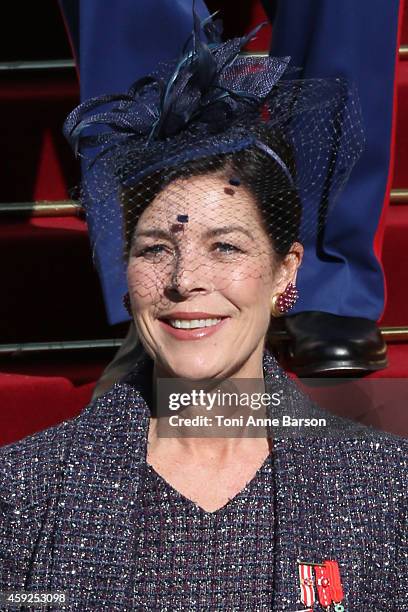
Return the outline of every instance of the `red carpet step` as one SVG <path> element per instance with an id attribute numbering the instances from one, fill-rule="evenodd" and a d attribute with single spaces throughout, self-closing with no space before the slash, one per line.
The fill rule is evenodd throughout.
<path id="1" fill-rule="evenodd" d="M 67 378 L 39 377 L 32 377 L 21 375 L 0 374 L 0 445 L 7 444 L 71 418 L 79 414 L 90 399 L 94 385 L 90 383 L 76 388 Z"/>
<path id="2" fill-rule="evenodd" d="M 0 274 L 3 290 L 0 302 L 0 343 L 73 340 L 116 337 L 123 335 L 121 331 L 108 325 L 106 318 L 98 279 L 92 263 L 86 225 L 84 221 L 74 217 L 59 217 L 3 222 L 0 227 Z"/>
<path id="3" fill-rule="evenodd" d="M 23 75 L 7 74 L 3 80 L 0 95 L 0 126 L 3 150 L 8 152 L 2 156 L 2 180 L 0 194 L 0 202 L 30 202 L 38 200 L 60 200 L 69 198 L 71 188 L 79 183 L 78 163 L 75 159 L 62 133 L 62 126 L 65 117 L 78 102 L 78 86 L 74 71 L 48 71 L 39 73 L 35 72 Z"/>
<path id="4" fill-rule="evenodd" d="M 396 134 L 395 153 L 395 162 L 393 188 L 408 189 L 408 58 L 399 62 L 398 73 L 398 102 Z"/>
<path id="5" fill-rule="evenodd" d="M 408 265 L 408 252 L 407 248 L 408 226 L 408 205 L 398 205 L 390 206 L 387 214 L 385 234 L 383 248 L 383 262 L 387 285 L 387 302 L 381 325 L 388 326 L 408 326 L 408 301 L 407 297 Z"/>

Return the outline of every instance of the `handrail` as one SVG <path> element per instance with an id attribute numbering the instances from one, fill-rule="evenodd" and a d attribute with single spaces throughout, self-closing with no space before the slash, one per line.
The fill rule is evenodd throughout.
<path id="1" fill-rule="evenodd" d="M 262 51 L 253 52 L 242 52 L 242 55 L 256 57 L 265 57 L 269 55 L 269 53 L 266 49 Z M 403 59 L 408 58 L 408 45 L 401 45 L 399 48 L 399 55 L 400 59 Z"/>
<path id="2" fill-rule="evenodd" d="M 62 341 L 18 343 L 0 344 L 0 354 L 18 353 L 19 354 L 24 353 L 39 352 L 58 351 L 79 350 L 98 349 L 117 348 L 121 346 L 123 339 L 102 339 L 99 340 Z"/>
<path id="3" fill-rule="evenodd" d="M 41 352 L 56 351 L 84 350 L 97 349 L 119 348 L 124 340 L 117 337 L 113 339 L 86 340 L 51 342 L 38 342 L 18 343 L 0 344 L 0 354 Z M 387 342 L 408 341 L 408 326 L 396 326 L 394 327 L 379 327 L 383 337 Z M 288 336 L 286 332 L 281 330 L 270 334 L 271 339 L 278 341 L 287 340 Z"/>
<path id="4" fill-rule="evenodd" d="M 74 59 L 66 58 L 68 59 L 33 60 L 33 61 L 20 60 L 14 61 L 6 61 L 0 62 L 0 71 L 6 71 L 8 72 L 25 70 L 30 71 L 50 70 L 59 69 L 75 69 L 75 63 Z M 268 55 L 267 49 L 262 51 L 254 52 L 255 51 L 247 52 L 242 52 L 242 55 L 256 57 L 264 57 Z M 399 49 L 399 57 L 403 59 L 408 58 L 408 45 L 402 45 Z"/>
<path id="5" fill-rule="evenodd" d="M 84 209 L 79 203 L 72 200 L 63 200 L 59 201 L 46 201 L 22 202 L 0 203 L 0 215 L 40 217 L 44 216 L 48 217 L 71 216 L 82 216 L 84 213 Z"/>
<path id="6" fill-rule="evenodd" d="M 48 217 L 69 216 L 84 216 L 84 210 L 80 203 L 73 200 L 49 201 L 45 201 L 0 203 L 0 215 L 21 216 L 44 216 Z M 408 189 L 393 189 L 390 196 L 392 204 L 408 204 Z"/>
<path id="7" fill-rule="evenodd" d="M 408 58 L 408 45 L 401 45 L 399 49 L 399 58 L 402 59 Z"/>
<path id="8" fill-rule="evenodd" d="M 408 341 L 408 326 L 397 326 L 393 327 L 381 327 L 380 330 L 385 341 L 390 342 L 404 341 Z"/>
<path id="9" fill-rule="evenodd" d="M 75 61 L 72 59 L 56 59 L 54 60 L 47 60 L 27 61 L 21 60 L 0 62 L 0 71 L 8 72 L 21 71 L 38 71 L 43 70 L 66 69 L 70 69 L 75 68 Z"/>
<path id="10" fill-rule="evenodd" d="M 390 192 L 392 193 L 391 194 L 390 199 L 393 204 L 408 204 L 408 189 L 395 189 Z"/>

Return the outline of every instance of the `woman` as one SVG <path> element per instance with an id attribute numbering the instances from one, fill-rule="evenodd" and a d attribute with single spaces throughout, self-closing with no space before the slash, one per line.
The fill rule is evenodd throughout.
<path id="1" fill-rule="evenodd" d="M 129 377 L 86 408 L 79 417 L 2 449 L 0 456 L 1 588 L 8 591 L 65 592 L 69 598 L 62 607 L 69 610 L 336 610 L 365 611 L 375 607 L 392 612 L 406 609 L 405 441 L 333 418 L 327 420 L 331 427 L 315 437 L 298 427 L 291 436 L 269 425 L 252 434 L 244 423 L 236 437 L 208 435 L 203 427 L 165 437 L 160 427 L 171 421 L 159 395 L 161 381 L 207 388 L 255 381 L 255 389 L 280 398 L 277 406 L 267 405 L 267 416 L 324 416 L 286 377 L 266 347 L 269 320 L 292 306 L 297 295 L 294 286 L 303 251 L 301 242 L 317 236 L 335 193 L 346 179 L 360 150 L 360 130 L 354 97 L 342 82 L 301 82 L 282 79 L 289 60 L 237 57 L 246 39 L 204 45 L 196 22 L 192 48 L 169 73 L 139 80 L 127 95 L 94 100 L 79 107 L 68 119 L 65 133 L 84 154 L 92 153 L 84 200 L 97 211 L 98 239 L 104 242 L 122 218 L 129 294 L 125 300 L 133 315 L 146 355 Z M 121 244 L 114 244 L 110 254 L 119 269 Z M 198 415 L 191 400 L 185 409 Z"/>

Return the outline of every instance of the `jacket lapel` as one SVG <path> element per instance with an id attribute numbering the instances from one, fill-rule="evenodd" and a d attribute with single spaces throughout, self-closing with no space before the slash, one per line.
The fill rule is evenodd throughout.
<path id="1" fill-rule="evenodd" d="M 350 475 L 346 475 L 346 463 L 330 438 L 296 439 L 276 440 L 275 446 L 276 510 L 276 534 L 274 592 L 274 601 L 273 610 L 293 612 L 306 608 L 300 601 L 300 590 L 297 560 L 314 563 L 320 563 L 324 560 L 336 560 L 339 565 L 344 594 L 345 609 L 353 610 L 352 595 L 359 593 L 364 586 L 361 581 L 364 574 L 361 551 L 365 549 L 361 532 L 353 530 L 353 515 L 350 503 L 353 486 Z"/>
<path id="2" fill-rule="evenodd" d="M 283 400 L 279 408 L 271 408 L 270 416 L 277 416 L 281 419 L 284 414 L 294 417 L 323 417 L 327 419 L 328 437 L 320 435 L 301 436 L 301 430 L 296 433 L 288 431 L 287 437 L 278 437 L 280 433 L 273 433 L 275 477 L 275 550 L 273 610 L 281 612 L 294 612 L 306 607 L 300 600 L 300 586 L 297 560 L 319 563 L 325 560 L 336 560 L 339 565 L 346 603 L 350 594 L 361 588 L 359 581 L 364 572 L 360 566 L 361 556 L 358 552 L 364 544 L 353 531 L 353 520 L 351 498 L 353 476 L 342 445 L 353 443 L 350 439 L 353 425 L 319 409 L 280 368 L 272 356 L 266 352 L 264 359 L 265 382 L 270 391 L 280 388 Z M 349 604 L 345 609 L 354 609 Z"/>
<path id="3" fill-rule="evenodd" d="M 141 468 L 145 461 L 149 414 L 147 406 L 137 390 L 131 386 L 120 384 L 101 400 L 91 404 L 79 418 L 76 433 L 66 465 L 65 480 L 58 503 L 58 510 L 54 533 L 55 539 L 52 562 L 53 589 L 66 591 L 70 595 L 70 600 L 82 609 L 93 609 L 108 601 L 111 610 L 130 610 L 132 579 L 132 557 L 136 549 L 135 542 L 137 535 L 137 498 Z"/>

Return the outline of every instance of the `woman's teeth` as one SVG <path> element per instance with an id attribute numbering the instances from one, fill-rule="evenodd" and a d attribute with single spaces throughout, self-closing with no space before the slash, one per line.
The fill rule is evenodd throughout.
<path id="1" fill-rule="evenodd" d="M 168 320 L 169 324 L 173 327 L 181 329 L 190 329 L 206 327 L 214 326 L 222 320 L 221 318 L 212 318 L 214 319 L 180 320 L 176 319 Z"/>

